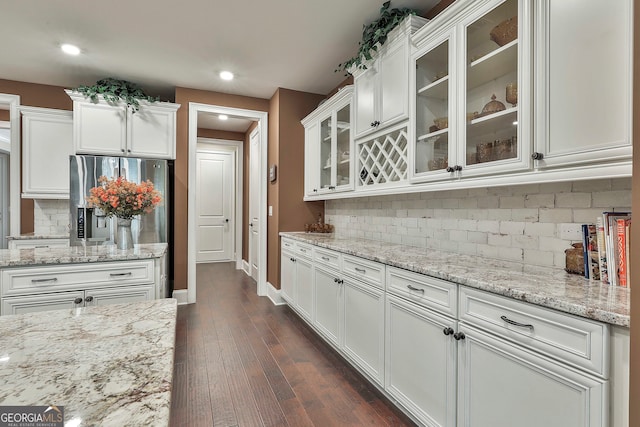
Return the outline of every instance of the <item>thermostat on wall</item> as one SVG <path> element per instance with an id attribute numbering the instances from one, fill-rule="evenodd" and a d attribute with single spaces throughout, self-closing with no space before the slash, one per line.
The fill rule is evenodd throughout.
<path id="1" fill-rule="evenodd" d="M 276 173 L 277 167 L 274 163 L 274 165 L 271 165 L 269 169 L 269 178 L 270 182 L 272 182 L 276 181 Z"/>

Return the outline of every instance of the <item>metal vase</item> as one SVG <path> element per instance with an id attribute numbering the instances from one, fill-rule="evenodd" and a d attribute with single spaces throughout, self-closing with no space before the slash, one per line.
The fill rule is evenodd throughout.
<path id="1" fill-rule="evenodd" d="M 117 230 L 116 243 L 117 249 L 124 250 L 133 249 L 133 239 L 131 229 L 131 219 L 117 218 Z"/>

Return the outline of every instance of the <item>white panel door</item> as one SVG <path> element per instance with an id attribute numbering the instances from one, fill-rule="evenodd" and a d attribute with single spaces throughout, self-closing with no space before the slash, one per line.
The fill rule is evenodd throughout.
<path id="1" fill-rule="evenodd" d="M 320 268 L 317 263 L 314 269 L 314 300 L 315 308 L 314 325 L 325 337 L 337 347 L 341 346 L 341 330 L 343 310 L 341 284 L 338 273 Z"/>
<path id="2" fill-rule="evenodd" d="M 72 309 L 83 305 L 84 291 L 69 291 L 67 292 L 57 292 L 46 294 L 28 295 L 24 296 L 3 298 L 0 313 L 2 315 L 21 314 L 62 309 Z"/>
<path id="3" fill-rule="evenodd" d="M 399 44 L 389 46 L 387 51 L 381 56 L 379 64 L 379 74 L 380 96 L 379 104 L 380 112 L 378 115 L 381 122 L 385 125 L 408 116 L 408 58 L 407 47 L 405 43 L 397 43 Z"/>
<path id="4" fill-rule="evenodd" d="M 313 284 L 312 263 L 302 258 L 294 258 L 296 266 L 296 275 L 295 286 L 296 290 L 295 295 L 295 306 L 299 311 L 301 315 L 309 321 L 312 321 L 313 315 L 313 303 L 314 297 Z"/>
<path id="5" fill-rule="evenodd" d="M 260 134 L 257 127 L 250 136 L 250 165 L 249 212 L 249 255 L 250 273 L 252 278 L 257 281 L 259 268 L 259 246 L 260 226 L 259 222 L 260 202 L 260 185 L 261 181 L 260 170 Z"/>
<path id="6" fill-rule="evenodd" d="M 235 176 L 233 156 L 233 152 L 198 152 L 196 158 L 197 193 L 196 198 L 197 234 L 196 239 L 197 255 L 196 262 L 230 261 L 233 259 L 234 245 L 233 221 L 234 217 L 233 212 L 235 193 L 234 176 Z"/>
<path id="7" fill-rule="evenodd" d="M 89 290 L 85 291 L 85 306 L 100 306 L 112 304 L 117 304 L 139 302 L 146 301 L 154 299 L 154 284 L 149 285 L 138 285 L 122 287 L 98 289 Z"/>
<path id="8" fill-rule="evenodd" d="M 0 249 L 3 249 L 7 247 L 6 237 L 9 232 L 9 218 L 8 207 L 9 185 L 9 155 L 0 151 Z"/>
<path id="9" fill-rule="evenodd" d="M 377 81 L 378 77 L 375 68 L 370 68 L 360 75 L 356 77 L 354 81 L 355 89 L 355 113 L 356 131 L 355 136 L 357 137 L 375 128 L 371 125 L 376 119 L 377 110 L 376 105 L 376 95 Z"/>
<path id="10" fill-rule="evenodd" d="M 126 118 L 127 112 L 124 106 L 119 108 L 106 104 L 95 104 L 91 102 L 74 102 L 74 138 L 77 154 L 113 155 L 118 156 L 126 154 L 127 139 L 126 124 Z"/>
<path id="11" fill-rule="evenodd" d="M 130 110 L 128 113 L 128 143 L 129 143 L 127 155 L 155 158 L 170 159 L 175 158 L 175 139 L 176 113 L 173 108 L 168 108 L 151 104 L 142 108 L 135 113 Z"/>

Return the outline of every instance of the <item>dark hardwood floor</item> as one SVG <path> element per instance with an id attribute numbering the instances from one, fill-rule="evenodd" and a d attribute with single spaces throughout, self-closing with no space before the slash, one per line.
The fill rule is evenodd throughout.
<path id="1" fill-rule="evenodd" d="M 197 304 L 179 306 L 178 315 L 171 416 L 171 426 L 207 427 L 212 426 L 404 426 L 413 424 L 332 349 L 326 344 L 287 306 L 275 306 L 266 298 L 256 296 L 256 283 L 241 271 L 235 270 L 232 263 L 197 265 Z"/>

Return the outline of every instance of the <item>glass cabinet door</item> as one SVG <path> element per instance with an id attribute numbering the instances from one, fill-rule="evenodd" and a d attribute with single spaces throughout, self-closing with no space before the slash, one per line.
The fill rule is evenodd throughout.
<path id="1" fill-rule="evenodd" d="M 332 118 L 330 115 L 329 117 L 321 121 L 320 126 L 320 190 L 325 191 L 332 189 L 333 161 L 332 138 Z"/>
<path id="2" fill-rule="evenodd" d="M 340 187 L 345 186 L 349 186 L 351 183 L 351 165 L 350 159 L 351 135 L 350 104 L 348 104 L 336 112 L 336 144 L 337 148 L 336 153 L 336 186 Z"/>
<path id="3" fill-rule="evenodd" d="M 518 52 L 519 48 L 518 31 L 518 0 L 506 0 L 466 26 L 466 117 L 466 143 L 460 161 L 471 170 L 485 167 L 489 165 L 508 164 L 515 162 L 520 158 L 518 139 L 518 82 Z"/>
<path id="4" fill-rule="evenodd" d="M 449 40 L 446 40 L 416 60 L 416 101 L 415 105 L 416 137 L 414 154 L 415 172 L 416 176 L 435 171 L 443 171 L 447 169 L 449 162 L 450 139 L 449 94 L 450 79 L 449 72 Z"/>

